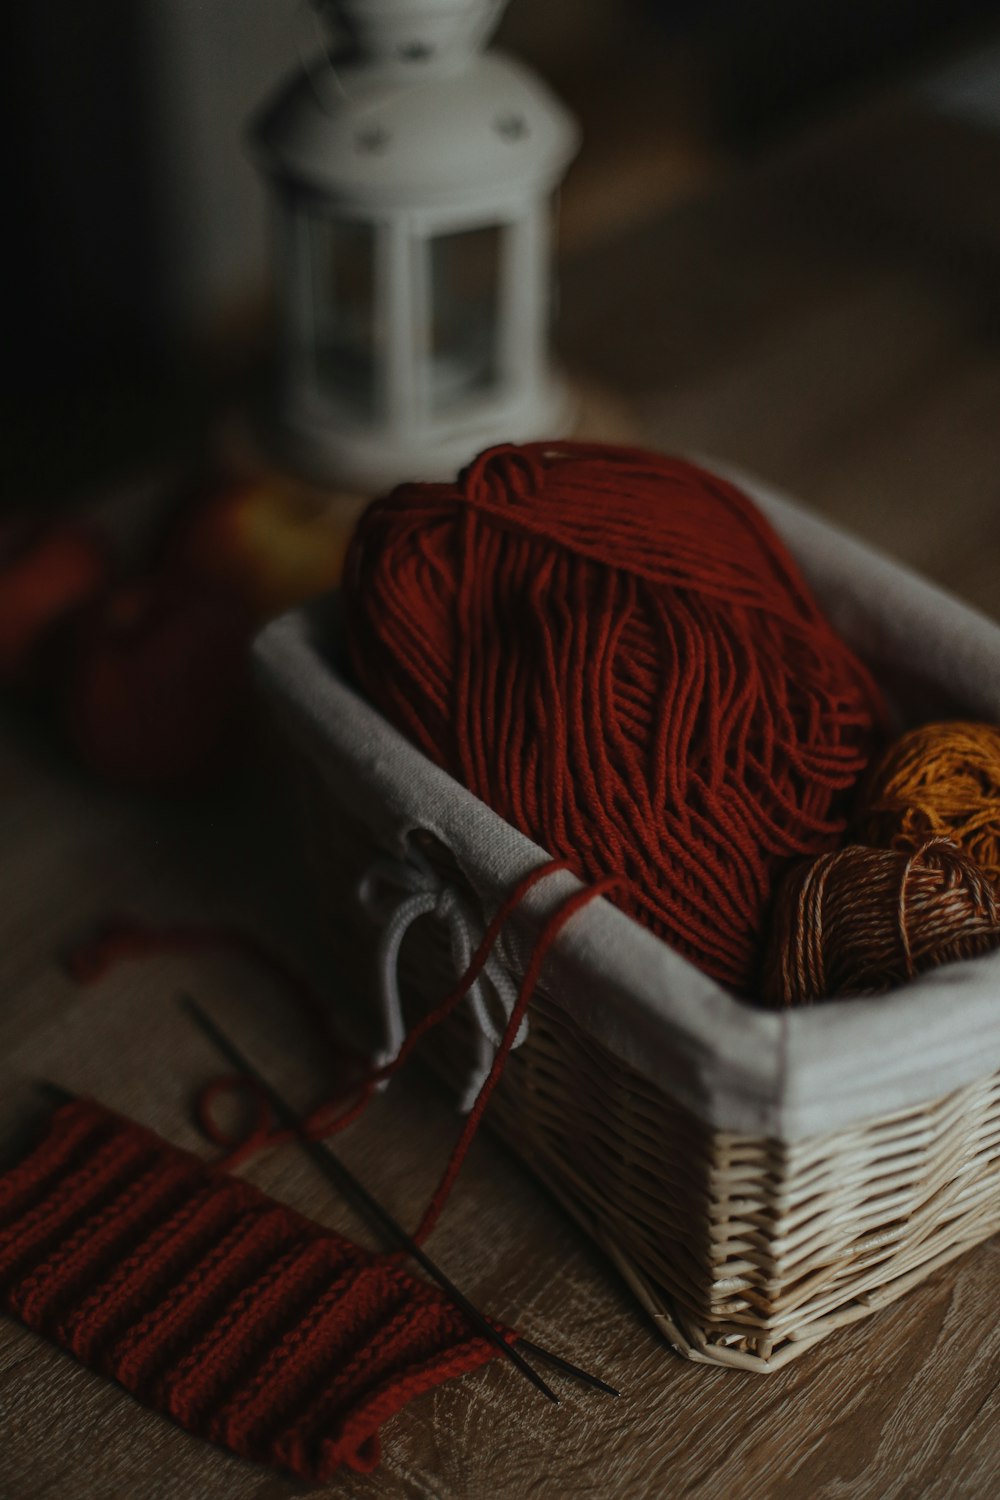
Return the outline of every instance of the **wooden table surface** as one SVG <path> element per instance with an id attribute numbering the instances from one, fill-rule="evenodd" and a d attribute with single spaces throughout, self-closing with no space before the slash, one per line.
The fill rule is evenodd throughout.
<path id="1" fill-rule="evenodd" d="M 562 343 L 574 366 L 624 393 L 655 443 L 744 463 L 996 613 L 1000 528 L 1000 159 L 997 138 L 933 118 L 905 95 L 858 114 L 741 173 L 724 189 L 577 255 L 564 269 Z M 1000 1491 L 1000 1320 L 996 1318 L 997 1244 L 985 1243 L 884 1312 L 829 1339 L 782 1373 L 766 1378 L 686 1364 L 669 1352 L 609 1265 L 496 1142 L 481 1137 L 430 1248 L 477 1303 L 604 1375 L 624 1391 L 619 1402 L 567 1385 L 561 1407 L 551 1408 L 508 1368 L 495 1365 L 420 1399 L 385 1428 L 380 1472 L 342 1475 L 320 1493 L 356 1497 L 779 1497 L 987 1497 Z M 323 1074 L 289 997 L 237 958 L 166 958 L 125 965 L 93 988 L 75 988 L 59 955 L 108 911 L 127 909 L 155 920 L 233 920 L 255 928 L 336 989 L 298 905 L 299 878 L 266 780 L 205 804 L 159 808 L 94 787 L 18 720 L 6 720 L 0 750 L 0 1144 L 39 1116 L 38 1078 L 94 1095 L 183 1145 L 203 1150 L 190 1120 L 192 1090 L 219 1069 L 215 1058 L 172 1003 L 180 987 L 198 994 L 303 1106 L 323 1093 Z M 292 1497 L 308 1488 L 230 1457 L 187 1435 L 8 1320 L 0 1322 L 0 1495 L 7 1498 Z M 416 1071 L 389 1091 L 344 1142 L 344 1154 L 403 1221 L 414 1222 L 455 1131 L 455 1117 L 433 1083 Z M 294 1148 L 283 1148 L 245 1170 L 269 1191 L 318 1218 L 361 1234 Z"/>

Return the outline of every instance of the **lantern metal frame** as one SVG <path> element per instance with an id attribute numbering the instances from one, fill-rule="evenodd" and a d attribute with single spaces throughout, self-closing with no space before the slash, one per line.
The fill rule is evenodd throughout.
<path id="1" fill-rule="evenodd" d="M 494 442 L 561 435 L 570 424 L 571 406 L 566 387 L 549 366 L 548 331 L 552 301 L 551 240 L 554 194 L 579 141 L 574 121 L 527 69 L 497 53 L 471 54 L 416 74 L 400 60 L 307 70 L 258 118 L 253 134 L 256 156 L 272 187 L 278 294 L 279 362 L 273 433 L 285 457 L 304 472 L 366 488 L 379 488 L 402 479 L 449 477 L 478 450 Z M 435 240 L 480 229 L 497 231 L 497 261 L 494 378 L 444 404 L 434 399 L 432 257 Z M 372 233 L 372 415 L 364 421 L 320 379 L 314 226 L 363 224 Z"/>

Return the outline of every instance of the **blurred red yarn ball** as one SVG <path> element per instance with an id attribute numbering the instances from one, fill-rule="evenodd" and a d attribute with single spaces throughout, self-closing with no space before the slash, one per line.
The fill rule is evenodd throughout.
<path id="1" fill-rule="evenodd" d="M 63 715 L 69 739 L 86 764 L 114 783 L 149 789 L 183 787 L 224 770 L 238 747 L 237 724 L 242 705 L 252 621 L 242 604 L 216 591 L 172 578 L 125 583 L 112 590 L 76 623 L 64 668 Z"/>
<path id="2" fill-rule="evenodd" d="M 21 519 L 6 523 L 0 536 L 0 683 L 20 683 L 30 677 L 37 656 L 48 635 L 67 616 L 98 596 L 107 584 L 112 569 L 108 547 L 95 530 L 82 522 L 64 521 L 45 528 Z"/>

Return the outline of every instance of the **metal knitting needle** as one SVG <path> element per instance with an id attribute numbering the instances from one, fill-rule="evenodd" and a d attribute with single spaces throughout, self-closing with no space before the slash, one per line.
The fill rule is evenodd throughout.
<path id="1" fill-rule="evenodd" d="M 616 1398 L 620 1396 L 620 1391 L 590 1372 L 584 1370 L 558 1355 L 520 1335 L 517 1341 L 521 1348 L 541 1359 L 567 1375 Z"/>
<path id="2" fill-rule="evenodd" d="M 293 1109 L 252 1064 L 205 1010 L 189 995 L 181 995 L 178 1002 L 232 1067 L 252 1080 L 265 1095 L 279 1121 L 294 1133 L 307 1155 L 340 1192 L 379 1224 L 387 1235 L 409 1254 L 446 1293 L 478 1331 L 501 1351 L 548 1399 L 558 1404 L 559 1398 L 515 1348 L 508 1343 L 401 1226 L 368 1191 L 325 1142 L 310 1139 L 303 1131 L 301 1122 Z M 564 1372 L 611 1395 L 618 1396 L 619 1392 L 599 1378 L 527 1340 L 519 1339 L 519 1343 Z"/>

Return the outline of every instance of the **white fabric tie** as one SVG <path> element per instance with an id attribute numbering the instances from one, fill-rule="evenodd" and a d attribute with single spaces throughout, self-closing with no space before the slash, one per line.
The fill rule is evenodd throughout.
<path id="1" fill-rule="evenodd" d="M 384 1044 L 374 1063 L 381 1067 L 396 1059 L 406 1038 L 398 971 L 400 949 L 409 927 L 422 916 L 432 915 L 448 926 L 456 979 L 465 973 L 486 932 L 481 920 L 453 886 L 446 884 L 420 852 L 412 849 L 405 860 L 381 858 L 372 863 L 359 884 L 358 895 L 368 914 L 381 921 L 386 907 L 378 891 L 385 886 L 400 896 L 383 924 L 377 952 L 379 997 Z M 488 983 L 508 1021 L 517 1001 L 517 987 L 495 953 L 491 952 L 478 979 L 470 988 L 467 997 L 477 1024 L 477 1058 L 458 1105 L 463 1112 L 470 1110 L 488 1074 L 503 1034 L 491 1014 L 484 982 Z M 519 1026 L 512 1046 L 519 1047 L 528 1035 L 528 1022 L 525 1016 Z"/>

